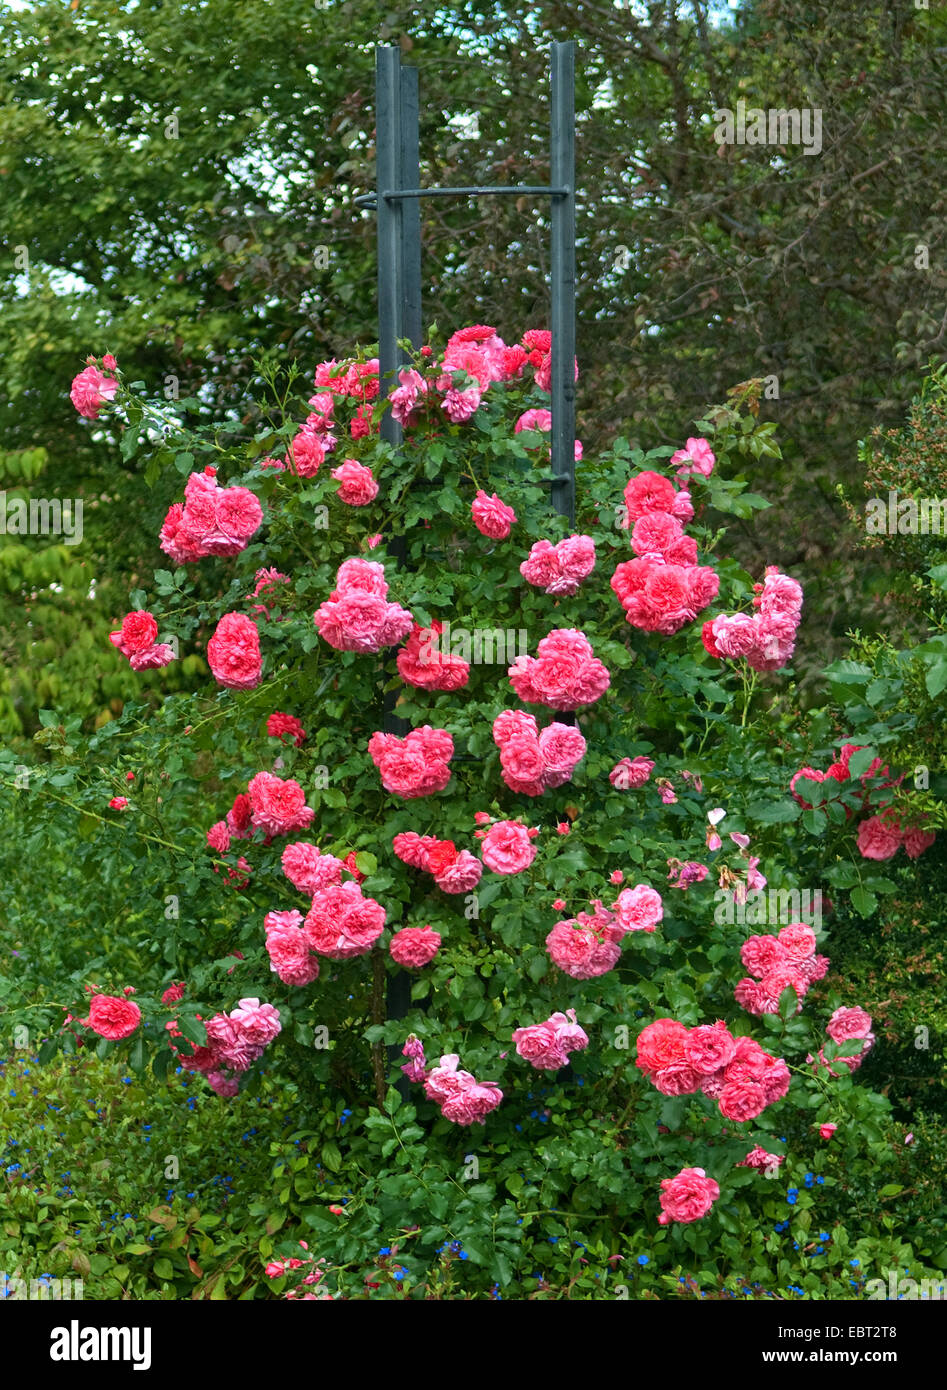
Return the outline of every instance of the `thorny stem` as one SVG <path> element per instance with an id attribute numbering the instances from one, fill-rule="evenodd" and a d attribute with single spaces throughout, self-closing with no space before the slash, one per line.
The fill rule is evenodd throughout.
<path id="1" fill-rule="evenodd" d="M 385 970 L 384 959 L 377 947 L 372 952 L 372 991 L 371 1004 L 373 1025 L 383 1025 L 386 1021 L 385 994 Z M 384 1110 L 386 1097 L 385 1055 L 383 1042 L 379 1040 L 371 1044 L 372 1067 L 377 1101 L 380 1109 Z"/>

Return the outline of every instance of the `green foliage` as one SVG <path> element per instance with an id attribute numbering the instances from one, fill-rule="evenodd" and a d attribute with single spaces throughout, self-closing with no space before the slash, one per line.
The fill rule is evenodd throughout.
<path id="1" fill-rule="evenodd" d="M 646 20 L 627 5 L 573 4 L 566 8 L 428 0 L 388 11 L 348 0 L 316 6 L 309 0 L 204 0 L 188 5 L 41 1 L 7 12 L 0 40 L 0 173 L 5 217 L 0 270 L 0 422 L 6 454 L 49 453 L 42 484 L 52 497 L 86 499 L 85 538 L 72 556 L 0 553 L 0 589 L 30 606 L 30 623 L 3 633 L 0 733 L 33 735 L 38 709 L 52 704 L 82 715 L 88 727 L 115 714 L 132 689 L 105 660 L 107 633 L 121 614 L 121 577 L 148 555 L 167 499 L 151 498 L 131 456 L 135 439 L 77 421 L 65 388 L 88 352 L 110 351 L 151 394 L 196 401 L 194 414 L 242 442 L 256 430 L 254 365 L 263 352 L 306 363 L 348 350 L 375 317 L 375 222 L 353 199 L 373 186 L 372 46 L 395 43 L 420 71 L 424 183 L 537 182 L 546 150 L 547 43 L 553 36 L 578 39 L 577 164 L 579 171 L 579 432 L 591 453 L 623 434 L 646 450 L 676 440 L 684 418 L 754 373 L 759 407 L 789 442 L 783 462 L 761 447 L 746 460 L 752 485 L 778 505 L 730 538 L 745 566 L 757 547 L 804 579 L 826 576 L 800 638 L 799 670 L 808 698 L 826 646 L 841 654 L 849 604 L 866 589 L 886 595 L 894 574 L 881 551 L 867 570 L 840 531 L 834 485 L 850 476 L 854 443 L 878 418 L 897 419 L 928 360 L 943 360 L 938 205 L 930 199 L 943 167 L 944 10 L 817 0 L 737 4 L 714 15 L 693 0 L 649 6 Z M 502 333 L 543 319 L 546 209 L 508 198 L 423 203 L 426 322 L 494 322 Z M 787 103 L 824 112 L 823 149 L 717 144 L 715 111 L 742 100 L 767 108 Z M 194 688 L 183 666 L 168 678 Z M 28 673 L 46 690 L 34 700 Z"/>
<path id="2" fill-rule="evenodd" d="M 511 429 L 518 412 L 543 402 L 527 386 L 493 387 L 468 425 L 430 418 L 409 432 L 398 458 L 374 435 L 344 447 L 374 470 L 382 492 L 368 509 L 344 507 L 326 466 L 312 479 L 258 465 L 282 449 L 304 412 L 306 389 L 271 371 L 256 438 L 239 447 L 201 426 L 141 440 L 155 488 L 213 460 L 221 482 L 251 485 L 265 505 L 265 528 L 238 557 L 158 573 L 130 596 L 197 658 L 222 612 L 248 609 L 261 565 L 287 573 L 290 582 L 262 596 L 263 682 L 248 692 L 201 688 L 161 695 L 165 671 L 142 673 L 140 698 L 91 734 L 78 717 L 40 710 L 34 762 L 1 753 L 3 857 L 48 866 L 33 896 L 6 893 L 4 937 L 16 961 L 0 988 L 5 1023 L 41 1040 L 49 1077 L 85 1077 L 86 1049 L 77 1049 L 85 986 L 115 994 L 133 984 L 146 1026 L 131 1039 L 96 1047 L 103 1068 L 128 1067 L 162 1114 L 181 1092 L 166 1025 L 200 1046 L 208 1016 L 248 996 L 277 1002 L 283 1031 L 232 1103 L 195 1095 L 198 1106 L 237 1117 L 269 1096 L 306 1114 L 253 1202 L 211 1232 L 203 1205 L 180 1213 L 141 1188 L 121 1188 L 136 1238 L 89 1274 L 148 1296 L 266 1297 L 256 1262 L 288 1258 L 305 1238 L 325 1264 L 325 1287 L 341 1298 L 779 1296 L 834 1297 L 907 1261 L 931 1275 L 944 1264 L 943 1213 L 885 1099 L 853 1076 L 814 1076 L 805 1059 L 825 1044 L 824 1019 L 841 1001 L 831 974 L 798 1014 L 787 990 L 778 1013 L 751 1020 L 733 1002 L 747 926 L 720 908 L 724 885 L 746 884 L 749 854 L 728 837 L 746 833 L 773 890 L 829 888 L 868 918 L 882 896 L 901 891 L 920 866 L 885 873 L 858 858 L 844 798 L 860 808 L 864 792 L 841 787 L 838 808 L 811 783 L 811 812 L 786 795 L 789 775 L 809 752 L 831 751 L 835 733 L 827 710 L 792 728 L 784 674 L 760 678 L 708 656 L 693 624 L 671 639 L 629 628 L 607 582 L 628 549 L 617 520 L 629 474 L 666 467 L 667 447 L 646 453 L 622 439 L 581 466 L 577 528 L 596 538 L 598 563 L 577 594 L 555 600 L 522 582 L 516 563 L 535 540 L 568 534 L 547 503 L 548 449 L 540 437 Z M 507 790 L 490 733 L 497 710 L 512 704 L 503 661 L 473 663 L 468 686 L 449 695 L 402 685 L 390 656 L 336 652 L 316 634 L 311 613 L 331 592 L 339 562 L 357 552 L 385 562 L 392 595 L 424 622 L 448 618 L 455 633 L 525 631 L 529 652 L 552 627 L 581 627 L 613 674 L 607 694 L 576 716 L 589 750 L 568 784 L 535 800 Z M 384 1011 L 388 955 L 331 963 L 306 990 L 280 984 L 270 970 L 261 927 L 266 911 L 307 907 L 280 871 L 281 846 L 256 835 L 212 853 L 204 835 L 264 766 L 299 781 L 317 815 L 312 835 L 324 853 L 356 854 L 365 892 L 385 905 L 388 927 L 429 922 L 445 937 L 438 958 L 412 981 L 407 1011 Z M 792 1065 L 790 1094 L 747 1125 L 728 1124 L 706 1096 L 663 1097 L 634 1066 L 634 1037 L 648 1021 L 670 1015 L 690 1025 L 722 1018 Z M 664 918 L 656 934 L 632 933 L 616 969 L 595 980 L 571 981 L 552 965 L 543 946 L 563 898 L 572 914 L 603 895 L 612 870 L 664 890 Z M 474 849 L 474 811 L 537 826 L 537 858 L 524 874 L 485 877 L 472 900 L 444 894 L 391 853 L 392 836 L 410 828 Z M 748 603 L 756 576 L 716 554 L 723 536 L 714 517 L 760 510 L 739 471 L 741 458 L 778 447 L 743 399 L 702 418 L 719 465 L 690 529 L 721 575 L 721 609 Z M 396 689 L 396 711 L 411 724 L 449 728 L 456 748 L 451 785 L 433 798 L 405 802 L 385 793 L 365 748 Z M 461 1131 L 398 1075 L 399 1049 L 409 1032 L 505 1092 L 483 1130 Z M 512 1029 L 574 1006 L 591 1042 L 555 1080 L 537 1076 L 510 1046 Z M 656 1226 L 660 1180 L 696 1164 L 721 1183 L 721 1200 L 696 1224 Z M 516 540 L 491 542 L 470 525 L 470 504 L 479 487 L 515 507 Z M 677 799 L 612 787 L 607 773 L 621 757 L 652 756 Z M 666 886 L 671 861 L 707 861 L 707 812 L 717 805 L 727 812 L 709 879 L 684 890 Z M 298 715 L 309 735 L 301 746 L 267 743 L 264 721 L 276 709 Z M 776 1181 L 737 1165 L 756 1143 L 786 1158 Z M 153 407 L 140 389 L 122 390 L 117 411 L 140 423 Z M 851 762 L 853 782 L 885 748 L 886 725 Z M 215 1160 L 200 1129 L 193 1160 L 203 1174 Z M 861 685 L 863 662 L 834 671 L 835 683 Z M 183 978 L 184 1001 L 164 1006 L 161 991 Z M 407 563 L 397 569 L 389 545 L 403 531 Z M 39 1249 L 39 1220 L 27 1195 L 24 1218 Z M 839 1127 L 827 1149 L 817 1130 L 829 1120 Z M 277 1295 L 293 1289 L 289 1274 L 269 1286 Z M 106 1070 L 99 1100 L 114 1104 Z M 165 1233 L 150 1243 L 145 1218 Z"/>

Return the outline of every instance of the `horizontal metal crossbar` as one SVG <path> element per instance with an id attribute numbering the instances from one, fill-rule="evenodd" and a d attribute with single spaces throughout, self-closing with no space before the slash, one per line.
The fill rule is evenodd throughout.
<path id="1" fill-rule="evenodd" d="M 387 201 L 404 198 L 419 198 L 431 196 L 540 195 L 555 197 L 567 197 L 571 189 L 529 185 L 515 186 L 488 186 L 436 187 L 418 189 L 386 190 L 380 195 Z M 377 206 L 377 193 L 369 193 L 355 198 L 354 203 L 359 206 Z"/>

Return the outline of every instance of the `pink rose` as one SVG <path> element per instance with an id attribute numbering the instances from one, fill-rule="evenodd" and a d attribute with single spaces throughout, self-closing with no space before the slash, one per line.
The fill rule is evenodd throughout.
<path id="1" fill-rule="evenodd" d="M 257 774 L 249 783 L 248 792 L 250 798 L 252 824 L 271 836 L 281 835 L 307 829 L 315 815 L 314 810 L 305 805 L 305 792 L 299 784 L 291 779 L 282 779 L 264 771 Z"/>
<path id="2" fill-rule="evenodd" d="M 516 1029 L 511 1036 L 518 1054 L 538 1069 L 557 1070 L 568 1063 L 568 1055 L 571 1051 L 584 1049 L 588 1044 L 588 1036 L 577 1023 L 575 1010 L 571 1009 L 564 1013 L 555 1013 L 543 1023 Z"/>
<path id="3" fill-rule="evenodd" d="M 518 433 L 524 430 L 530 431 L 547 432 L 551 430 L 552 418 L 550 411 L 543 408 L 526 410 L 517 420 L 514 425 L 514 432 Z"/>
<path id="4" fill-rule="evenodd" d="M 874 816 L 860 823 L 858 830 L 857 846 L 862 856 L 868 859 L 881 861 L 890 859 L 896 854 L 902 843 L 902 833 L 896 821 L 879 816 Z"/>
<path id="5" fill-rule="evenodd" d="M 872 1019 L 863 1009 L 856 1007 L 851 1008 L 841 1007 L 832 1014 L 825 1029 L 834 1042 L 839 1043 L 854 1039 L 864 1039 L 871 1033 Z"/>
<path id="6" fill-rule="evenodd" d="M 744 1122 L 758 1116 L 765 1109 L 767 1102 L 766 1092 L 762 1084 L 755 1081 L 740 1078 L 733 1080 L 727 1080 L 720 1095 L 718 1103 L 721 1113 L 725 1118 L 738 1122 Z"/>
<path id="7" fill-rule="evenodd" d="M 449 732 L 426 725 L 408 732 L 403 740 L 394 735 L 378 732 L 369 739 L 368 752 L 380 773 L 383 786 L 391 793 L 409 799 L 429 795 L 444 789 L 452 776 L 448 762 L 453 754 L 453 740 Z"/>
<path id="8" fill-rule="evenodd" d="M 445 1118 L 460 1125 L 483 1123 L 487 1115 L 501 1102 L 503 1093 L 495 1083 L 479 1083 L 473 1075 L 458 1068 L 459 1058 L 457 1054 L 448 1054 L 441 1057 L 439 1066 L 431 1069 L 425 1080 L 425 1092 L 429 1099 L 436 1100 Z"/>
<path id="9" fill-rule="evenodd" d="M 129 659 L 132 669 L 136 670 L 161 668 L 174 660 L 174 652 L 170 644 L 157 644 L 158 626 L 151 612 L 136 611 L 127 614 L 123 620 L 121 629 L 109 633 L 109 639 L 113 646 Z"/>
<path id="10" fill-rule="evenodd" d="M 478 530 L 490 539 L 506 539 L 510 534 L 511 526 L 516 523 L 517 518 L 513 509 L 502 502 L 495 493 L 489 496 L 479 489 L 471 508 L 472 519 Z"/>
<path id="11" fill-rule="evenodd" d="M 678 464 L 677 476 L 682 479 L 692 475 L 703 477 L 709 477 L 715 465 L 715 457 L 707 440 L 701 437 L 687 439 L 685 448 L 675 452 L 669 461 L 672 466 Z"/>
<path id="12" fill-rule="evenodd" d="M 258 631 L 254 622 L 244 614 L 233 612 L 225 614 L 220 620 L 207 646 L 208 663 L 218 684 L 228 689 L 243 690 L 255 688 L 262 678 L 262 663 Z"/>
<path id="13" fill-rule="evenodd" d="M 270 715 L 267 720 L 267 732 L 270 737 L 282 739 L 288 735 L 296 746 L 301 746 L 306 739 L 307 735 L 300 722 L 296 717 L 277 711 Z"/>
<path id="14" fill-rule="evenodd" d="M 469 663 L 441 647 L 440 640 L 444 624 L 436 619 L 428 629 L 415 623 L 405 645 L 398 653 L 397 662 L 399 674 L 406 683 L 425 689 L 453 691 L 467 685 L 470 669 Z"/>
<path id="15" fill-rule="evenodd" d="M 299 842 L 285 846 L 281 860 L 284 874 L 299 891 L 311 897 L 316 893 L 331 885 L 340 883 L 342 879 L 343 863 L 339 858 L 330 854 L 324 854 L 315 846 L 307 842 Z"/>
<path id="16" fill-rule="evenodd" d="M 411 867 L 427 870 L 429 853 L 439 842 L 436 837 L 428 836 L 421 836 L 414 832 L 403 832 L 393 836 L 393 846 L 395 854 Z"/>
<path id="17" fill-rule="evenodd" d="M 613 906 L 617 923 L 621 928 L 623 933 L 637 931 L 654 932 L 657 925 L 663 918 L 663 905 L 660 893 L 646 885 L 639 884 L 633 888 L 622 890 Z"/>
<path id="18" fill-rule="evenodd" d="M 442 942 L 442 937 L 428 925 L 421 927 L 409 927 L 403 928 L 394 934 L 389 945 L 389 952 L 394 961 L 405 968 L 420 969 L 434 959 Z"/>
<path id="19" fill-rule="evenodd" d="M 118 385 L 116 380 L 107 376 L 91 363 L 73 379 L 70 392 L 72 402 L 79 414 L 86 418 L 97 419 L 101 408 L 114 398 Z"/>
<path id="20" fill-rule="evenodd" d="M 913 860 L 918 858 L 924 851 L 932 846 L 937 838 L 934 831 L 925 831 L 922 826 L 914 825 L 903 829 L 903 846 L 908 857 Z"/>
<path id="21" fill-rule="evenodd" d="M 104 1038 L 115 1040 L 123 1039 L 135 1032 L 141 1020 L 141 1011 L 138 1006 L 125 997 L 94 994 L 90 1000 L 88 1017 L 80 1022 Z"/>
<path id="22" fill-rule="evenodd" d="M 644 786 L 647 782 L 655 765 L 653 761 L 640 755 L 633 759 L 625 758 L 615 765 L 609 774 L 609 780 L 616 789 L 623 790 Z"/>
<path id="23" fill-rule="evenodd" d="M 384 908 L 373 899 L 364 897 L 358 883 L 349 880 L 342 884 L 330 886 L 315 895 L 304 925 L 304 931 L 313 950 L 334 960 L 343 960 L 368 953 L 384 929 L 386 913 Z"/>
<path id="24" fill-rule="evenodd" d="M 325 458 L 327 450 L 323 437 L 314 430 L 303 427 L 290 443 L 287 458 L 290 468 L 302 478 L 314 477 Z"/>
<path id="25" fill-rule="evenodd" d="M 755 935 L 748 938 L 741 946 L 740 955 L 744 966 L 754 975 L 760 978 L 768 972 L 787 963 L 789 959 L 788 947 L 776 936 L 762 935 Z"/>
<path id="26" fill-rule="evenodd" d="M 542 703 L 559 710 L 571 710 L 598 700 L 610 684 L 610 676 L 603 663 L 596 658 L 590 643 L 583 633 L 575 629 L 554 629 L 538 643 L 536 658 L 526 655 L 518 657 L 509 669 L 510 682 L 520 699 L 528 703 Z"/>
<path id="27" fill-rule="evenodd" d="M 521 872 L 528 868 L 535 858 L 536 850 L 530 838 L 527 827 L 516 821 L 504 820 L 493 824 L 484 836 L 481 850 L 483 861 L 493 872 L 500 874 L 513 874 Z"/>
<path id="28" fill-rule="evenodd" d="M 686 1062 L 686 1047 L 689 1031 L 681 1022 L 667 1018 L 661 1018 L 646 1026 L 639 1035 L 636 1044 L 636 1064 L 640 1070 L 650 1073 L 666 1069 L 673 1064 Z"/>
<path id="29" fill-rule="evenodd" d="M 231 837 L 225 821 L 219 821 L 207 831 L 206 841 L 208 846 L 220 853 L 226 853 L 230 850 Z"/>
<path id="30" fill-rule="evenodd" d="M 284 983 L 297 987 L 304 986 L 314 981 L 319 975 L 319 964 L 312 952 L 307 938 L 301 927 L 302 914 L 296 911 L 268 913 L 264 920 L 266 935 L 266 949 L 271 961 L 271 968 Z"/>
<path id="31" fill-rule="evenodd" d="M 675 1178 L 662 1180 L 660 1200 L 663 1214 L 658 1218 L 661 1225 L 673 1221 L 689 1223 L 707 1215 L 720 1194 L 719 1185 L 712 1179 L 708 1178 L 702 1168 L 684 1168 Z"/>
<path id="32" fill-rule="evenodd" d="M 379 487 L 373 476 L 371 469 L 352 459 L 345 459 L 341 465 L 332 471 L 331 476 L 340 483 L 338 495 L 340 501 L 351 506 L 366 506 L 378 496 Z"/>
<path id="33" fill-rule="evenodd" d="M 451 388 L 446 391 L 442 404 L 442 408 L 452 423 L 457 424 L 467 422 L 476 411 L 481 403 L 482 394 L 478 386 L 470 386 L 462 389 Z"/>
<path id="34" fill-rule="evenodd" d="M 790 961 L 797 965 L 801 965 L 815 955 L 816 939 L 814 929 L 803 923 L 791 923 L 779 931 L 778 940 L 786 952 Z"/>
<path id="35" fill-rule="evenodd" d="M 702 1076 L 686 1062 L 675 1062 L 653 1073 L 649 1078 L 657 1090 L 662 1094 L 672 1096 L 694 1093 L 701 1088 Z"/>
<path id="36" fill-rule="evenodd" d="M 777 1169 L 785 1161 L 784 1156 L 771 1154 L 757 1144 L 736 1166 L 744 1166 L 760 1170 Z"/>
<path id="37" fill-rule="evenodd" d="M 554 596 L 566 596 L 577 592 L 581 582 L 594 568 L 595 560 L 594 542 L 591 537 L 576 534 L 562 540 L 554 546 L 547 540 L 538 541 L 533 546 L 528 557 L 520 566 L 520 570 L 527 582 Z"/>
<path id="38" fill-rule="evenodd" d="M 546 771 L 570 777 L 575 767 L 585 755 L 587 745 L 584 737 L 576 727 L 554 722 L 540 732 L 538 741 Z"/>
<path id="39" fill-rule="evenodd" d="M 619 944 L 606 938 L 591 926 L 576 919 L 569 919 L 556 923 L 546 938 L 546 948 L 554 964 L 573 979 L 587 979 L 596 978 L 610 971 L 618 961 L 622 952 Z"/>
<path id="40" fill-rule="evenodd" d="M 712 1074 L 725 1067 L 733 1060 L 735 1049 L 735 1041 L 724 1022 L 719 1021 L 712 1025 L 700 1025 L 690 1030 L 685 1047 L 685 1059 L 695 1070 L 703 1075 Z"/>
<path id="41" fill-rule="evenodd" d="M 645 471 L 637 475 L 629 481 L 624 490 L 624 497 L 627 514 L 627 525 L 633 525 L 643 515 L 654 512 L 673 513 L 676 491 L 672 483 L 665 477 L 652 471 Z"/>

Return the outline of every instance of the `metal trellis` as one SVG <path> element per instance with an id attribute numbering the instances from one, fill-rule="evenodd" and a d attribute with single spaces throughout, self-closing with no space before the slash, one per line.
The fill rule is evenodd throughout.
<path id="1" fill-rule="evenodd" d="M 357 205 L 375 209 L 377 220 L 378 331 L 380 392 L 383 398 L 395 384 L 395 371 L 410 360 L 398 341 L 409 342 L 415 351 L 423 345 L 420 200 L 425 197 L 544 196 L 550 199 L 551 392 L 551 506 L 575 525 L 575 161 L 574 96 L 575 42 L 552 42 L 550 62 L 550 183 L 546 185 L 479 185 L 421 188 L 420 183 L 418 70 L 402 64 L 399 46 L 376 47 L 376 192 L 354 199 Z M 394 1018 L 403 1017 L 410 1007 L 410 977 L 399 971 L 387 981 L 387 1015 Z M 396 691 L 385 694 L 384 730 L 403 737 L 411 725 L 396 714 Z M 388 410 L 382 418 L 381 435 L 396 450 L 402 442 L 401 426 Z M 406 561 L 404 537 L 389 538 L 389 552 L 400 566 Z M 389 1061 L 394 1062 L 398 1048 L 389 1048 Z M 571 714 L 558 715 L 563 722 L 574 722 Z"/>

